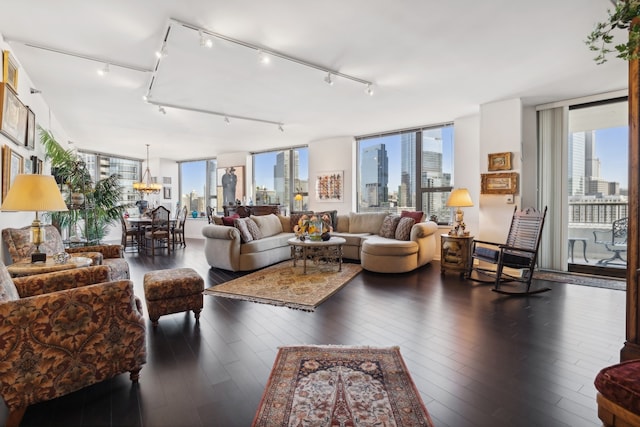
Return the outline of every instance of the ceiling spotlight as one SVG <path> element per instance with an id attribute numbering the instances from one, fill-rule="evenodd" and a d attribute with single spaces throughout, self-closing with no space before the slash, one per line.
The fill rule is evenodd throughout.
<path id="1" fill-rule="evenodd" d="M 31 89 L 30 87 L 30 93 L 33 94 L 38 94 L 42 92 L 41 90 L 37 89 L 32 87 Z"/>
<path id="2" fill-rule="evenodd" d="M 330 71 L 327 75 L 324 79 L 324 80 L 328 85 L 332 86 L 334 83 L 334 82 L 332 78 Z"/>
<path id="3" fill-rule="evenodd" d="M 225 116 L 224 119 L 224 121 L 227 125 L 230 124 L 230 120 L 228 116 Z"/>
<path id="4" fill-rule="evenodd" d="M 368 83 L 366 88 L 365 91 L 366 94 L 370 96 L 372 96 L 374 93 L 373 85 L 370 83 Z"/>
<path id="5" fill-rule="evenodd" d="M 281 130 L 279 131 L 284 132 L 284 129 L 282 124 L 278 124 L 278 130 Z"/>
<path id="6" fill-rule="evenodd" d="M 264 64 L 268 64 L 270 61 L 270 57 L 264 51 L 260 50 L 258 50 L 258 56 L 260 63 Z"/>
<path id="7" fill-rule="evenodd" d="M 145 94 L 145 95 L 142 96 L 142 98 L 144 102 L 148 102 L 149 98 L 149 96 Z"/>
<path id="8" fill-rule="evenodd" d="M 165 44 L 162 48 L 160 51 L 156 51 L 156 53 L 155 54 L 158 59 L 160 59 L 168 55 L 168 50 Z"/>
<path id="9" fill-rule="evenodd" d="M 100 69 L 97 70 L 98 75 L 100 76 L 104 76 L 110 72 L 109 63 L 105 63 L 104 67 Z"/>
<path id="10" fill-rule="evenodd" d="M 166 111 L 164 107 L 160 105 L 158 107 L 158 111 L 161 113 L 166 115 Z"/>
<path id="11" fill-rule="evenodd" d="M 199 30 L 200 42 L 200 46 L 203 47 L 211 48 L 213 46 L 213 42 L 210 38 L 205 36 L 202 31 L 203 30 Z"/>

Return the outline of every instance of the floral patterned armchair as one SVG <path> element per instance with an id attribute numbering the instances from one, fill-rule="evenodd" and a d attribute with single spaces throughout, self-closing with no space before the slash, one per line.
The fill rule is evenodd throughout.
<path id="1" fill-rule="evenodd" d="M 112 280 L 130 279 L 129 265 L 124 258 L 124 251 L 122 245 L 98 245 L 73 248 L 65 248 L 59 231 L 53 225 L 45 225 L 45 242 L 40 245 L 40 250 L 50 256 L 62 252 L 66 252 L 74 256 L 83 256 L 93 259 L 93 265 L 108 265 L 112 270 Z M 5 249 L 5 257 L 10 257 L 4 261 L 10 263 L 14 263 L 29 260 L 36 247 L 31 243 L 30 232 L 30 226 L 19 228 L 7 228 L 2 230 L 2 238 Z"/>
<path id="2" fill-rule="evenodd" d="M 18 426 L 28 406 L 38 402 L 53 399 L 129 371 L 132 382 L 137 383 L 141 367 L 146 361 L 145 325 L 140 302 L 134 294 L 131 280 L 110 281 L 112 272 L 108 266 L 97 266 L 11 279 L 6 267 L 0 262 L 0 395 L 9 409 L 6 426 Z"/>

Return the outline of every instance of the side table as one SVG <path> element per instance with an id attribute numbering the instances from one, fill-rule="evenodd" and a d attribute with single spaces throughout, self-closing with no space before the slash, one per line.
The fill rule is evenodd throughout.
<path id="1" fill-rule="evenodd" d="M 462 277 L 467 274 L 471 266 L 471 253 L 474 236 L 470 235 L 461 236 L 457 236 L 446 234 L 441 234 L 441 257 L 440 261 L 441 265 L 441 274 L 443 274 L 447 271 L 452 271 L 459 272 Z"/>
<path id="2" fill-rule="evenodd" d="M 17 277 L 34 275 L 83 267 L 87 267 L 92 265 L 92 259 L 87 257 L 71 257 L 66 263 L 60 264 L 56 263 L 50 255 L 45 262 L 40 262 L 32 263 L 28 261 L 15 263 L 7 266 L 7 270 L 12 277 Z"/>

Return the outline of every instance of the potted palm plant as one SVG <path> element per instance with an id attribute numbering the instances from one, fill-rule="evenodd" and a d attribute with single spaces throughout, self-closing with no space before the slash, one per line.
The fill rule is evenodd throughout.
<path id="1" fill-rule="evenodd" d="M 122 188 L 119 184 L 118 176 L 115 174 L 94 183 L 85 162 L 78 158 L 73 151 L 64 149 L 55 139 L 51 133 L 39 127 L 40 140 L 45 149 L 47 159 L 51 161 L 52 174 L 56 177 L 57 182 L 67 191 L 66 198 L 70 209 L 66 212 L 57 212 L 49 214 L 53 224 L 60 229 L 76 230 L 81 223 L 82 237 L 89 243 L 98 243 L 104 238 L 110 226 L 118 222 L 126 207 L 120 204 Z"/>

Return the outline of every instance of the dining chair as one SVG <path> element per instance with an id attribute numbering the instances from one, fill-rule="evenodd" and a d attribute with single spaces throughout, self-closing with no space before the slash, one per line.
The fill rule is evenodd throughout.
<path id="1" fill-rule="evenodd" d="M 170 222 L 170 211 L 163 206 L 159 206 L 151 212 L 151 225 L 146 230 L 144 235 L 145 241 L 149 243 L 146 247 L 146 253 L 150 248 L 152 257 L 154 257 L 157 249 L 167 249 L 167 254 L 170 254 L 171 247 L 170 243 L 171 237 Z"/>
<path id="2" fill-rule="evenodd" d="M 174 250 L 176 242 L 182 247 L 186 247 L 186 243 L 184 235 L 184 231 L 187 214 L 187 207 L 183 205 L 183 208 L 179 211 L 177 216 L 176 221 L 172 228 L 172 244 Z"/>
<path id="3" fill-rule="evenodd" d="M 134 228 L 129 225 L 124 217 L 121 217 L 121 222 L 122 234 L 121 243 L 124 248 L 125 253 L 128 247 L 133 247 L 136 251 L 139 251 L 139 247 L 138 242 L 139 233 L 138 229 Z"/>

